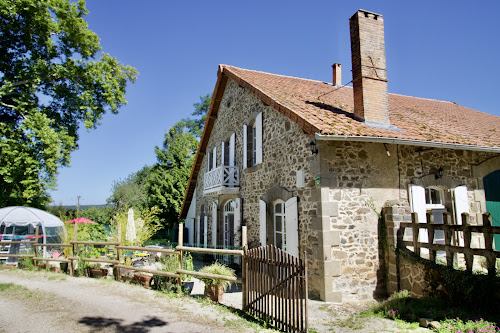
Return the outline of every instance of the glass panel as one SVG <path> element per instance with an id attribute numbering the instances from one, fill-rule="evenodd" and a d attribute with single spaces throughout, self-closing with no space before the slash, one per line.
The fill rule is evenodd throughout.
<path id="1" fill-rule="evenodd" d="M 430 189 L 431 195 L 431 199 L 433 204 L 441 204 L 441 198 L 440 191 L 435 189 Z"/>
<path id="2" fill-rule="evenodd" d="M 275 206 L 275 213 L 282 213 L 282 205 L 281 203 L 277 203 Z"/>
<path id="3" fill-rule="evenodd" d="M 275 229 L 277 232 L 281 232 L 282 230 L 282 217 L 278 215 L 276 215 L 275 218 Z"/>
<path id="4" fill-rule="evenodd" d="M 277 233 L 275 234 L 276 242 L 275 246 L 279 248 L 282 248 L 282 237 L 281 233 Z"/>
<path id="5" fill-rule="evenodd" d="M 425 194 L 426 204 L 431 204 L 431 202 L 430 189 L 425 189 Z"/>

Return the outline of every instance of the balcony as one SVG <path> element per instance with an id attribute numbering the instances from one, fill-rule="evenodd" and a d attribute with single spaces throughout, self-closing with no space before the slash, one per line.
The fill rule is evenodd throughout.
<path id="1" fill-rule="evenodd" d="M 205 173 L 204 182 L 204 194 L 234 194 L 239 192 L 239 170 L 237 166 L 220 166 L 210 171 Z"/>

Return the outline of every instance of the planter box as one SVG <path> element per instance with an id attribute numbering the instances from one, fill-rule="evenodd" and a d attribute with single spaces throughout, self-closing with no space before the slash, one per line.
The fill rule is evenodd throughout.
<path id="1" fill-rule="evenodd" d="M 222 300 L 223 293 L 223 289 L 222 285 L 205 285 L 204 294 L 206 297 L 215 302 L 219 302 L 219 304 Z"/>
<path id="2" fill-rule="evenodd" d="M 107 269 L 104 273 L 103 269 L 99 268 L 91 268 L 90 271 L 90 276 L 94 278 L 99 278 L 106 277 L 107 275 Z"/>
<path id="3" fill-rule="evenodd" d="M 121 281 L 126 283 L 127 282 L 131 282 L 134 278 L 135 277 L 124 275 L 119 276 L 121 277 Z"/>
<path id="4" fill-rule="evenodd" d="M 38 269 L 43 270 L 45 270 L 47 268 L 47 264 L 45 263 L 38 263 Z"/>

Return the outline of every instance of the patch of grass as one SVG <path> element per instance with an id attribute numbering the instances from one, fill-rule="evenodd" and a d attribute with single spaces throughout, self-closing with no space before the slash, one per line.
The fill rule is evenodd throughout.
<path id="1" fill-rule="evenodd" d="M 439 330 L 438 332 L 496 332 L 500 333 L 500 329 L 495 330 L 491 330 L 491 327 L 496 327 L 500 321 L 500 314 L 496 312 L 481 314 L 487 317 L 489 321 L 484 320 L 478 312 L 478 309 L 468 309 L 450 304 L 442 300 L 435 298 L 416 298 L 410 297 L 408 291 L 400 291 L 368 311 L 382 317 L 394 320 L 399 323 L 418 327 L 419 318 L 430 318 L 441 323 L 443 328 L 444 326 L 452 328 L 452 330 Z M 465 322 L 461 318 L 468 318 Z M 490 331 L 485 328 L 490 326 Z"/>
<path id="2" fill-rule="evenodd" d="M 1 283 L 0 286 L 0 292 L 2 292 L 6 291 L 10 289 L 15 289 L 20 287 L 12 283 Z"/>
<path id="3" fill-rule="evenodd" d="M 364 321 L 366 320 L 361 320 L 361 318 L 366 317 L 363 313 L 363 315 L 359 314 L 356 314 L 346 319 L 340 319 L 335 322 L 335 325 L 340 327 L 354 329 L 352 330 L 356 330 L 364 328 Z"/>

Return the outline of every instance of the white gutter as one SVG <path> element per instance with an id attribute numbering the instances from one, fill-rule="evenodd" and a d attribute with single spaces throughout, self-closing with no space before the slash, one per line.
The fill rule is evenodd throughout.
<path id="1" fill-rule="evenodd" d="M 365 142 L 378 143 L 395 144 L 437 148 L 450 149 L 455 149 L 487 152 L 500 153 L 500 147 L 492 147 L 469 145 L 458 144 L 416 140 L 395 138 L 378 137 L 368 136 L 357 136 L 335 135 L 324 135 L 316 133 L 314 137 L 318 140 L 331 141 L 348 141 Z"/>

